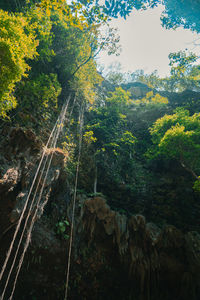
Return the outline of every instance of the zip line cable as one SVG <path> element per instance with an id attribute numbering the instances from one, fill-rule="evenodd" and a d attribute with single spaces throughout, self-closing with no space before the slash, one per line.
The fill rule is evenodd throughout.
<path id="1" fill-rule="evenodd" d="M 70 121 L 71 116 L 74 108 L 74 106 L 76 102 L 76 97 L 74 97 L 74 99 L 71 111 L 70 110 L 69 118 L 68 116 L 67 121 Z M 49 200 L 45 201 L 44 202 L 40 207 L 41 211 L 43 211 L 43 210 L 46 205 L 48 201 Z M 61 130 L 62 132 L 62 129 Z"/>
<path id="2" fill-rule="evenodd" d="M 28 195 L 22 212 L 16 229 L 9 249 L 0 275 L 0 279 L 1 281 L 3 275 L 9 258 L 18 232 L 23 218 L 28 204 L 29 199 L 31 194 L 39 172 L 41 166 L 46 152 L 46 148 L 47 148 L 49 144 L 51 139 L 53 138 L 52 142 L 50 143 L 55 147 L 61 128 L 63 122 L 68 106 L 70 100 L 70 96 L 69 96 L 66 102 L 66 104 L 64 103 L 60 114 L 54 126 L 45 147 L 39 164 L 35 175 Z M 20 239 L 20 243 L 21 243 L 25 230 L 26 224 L 27 226 L 28 219 L 30 216 L 30 212 L 33 206 L 33 200 L 34 202 L 41 178 L 44 171 L 45 166 L 46 162 L 45 162 L 39 181 L 36 189 L 35 194 L 30 207 L 29 210 L 26 220 L 22 235 Z M 15 261 L 19 250 L 19 244 L 12 266 L 6 283 L 8 283 L 10 275 L 14 266 Z M 6 289 L 7 284 L 4 289 L 3 296 Z"/>
<path id="3" fill-rule="evenodd" d="M 46 150 L 44 148 L 43 153 L 41 158 L 36 172 L 29 191 L 25 204 L 18 222 L 10 247 L 7 253 L 5 261 L 0 274 L 0 282 L 4 273 L 5 269 L 6 266 L 11 253 L 15 240 L 21 224 L 23 218 L 25 213 L 25 211 L 27 207 L 30 196 L 37 178 L 37 176 L 38 174 L 43 161 Z M 54 131 L 56 127 L 57 121 L 53 129 L 46 145 L 45 148 L 48 147 L 50 140 Z"/>
<path id="4" fill-rule="evenodd" d="M 10 300 L 12 299 L 15 289 L 19 273 L 21 269 L 26 251 L 27 251 L 31 238 L 31 233 L 37 217 L 37 213 L 40 207 L 40 203 L 45 185 L 48 174 L 52 160 L 53 156 L 53 152 L 52 151 L 50 159 L 46 172 L 45 177 L 43 181 L 42 188 L 41 188 L 37 203 L 36 204 L 36 208 L 34 214 L 32 218 L 30 227 L 29 227 L 25 244 L 23 252 L 20 258 L 20 260 L 17 268 L 17 272 L 15 278 L 13 287 L 10 298 L 8 299 Z M 63 127 L 59 126 L 55 139 L 54 143 L 53 148 L 55 148 L 58 138 L 62 128 Z M 66 110 L 65 110 L 63 114 L 63 118 L 61 118 L 61 124 L 62 124 Z"/>
<path id="5" fill-rule="evenodd" d="M 51 163 L 53 157 L 53 153 L 51 153 L 51 155 L 49 163 L 43 183 L 37 203 L 36 209 L 32 219 L 30 227 L 27 234 L 27 237 L 23 252 L 20 259 L 18 266 L 17 273 L 15 277 L 15 279 L 12 292 L 11 291 L 11 295 L 9 299 L 10 300 L 12 299 L 15 289 L 19 273 L 24 259 L 25 254 L 27 250 L 31 239 L 31 235 L 35 221 L 36 221 L 38 210 L 41 208 L 40 203 L 40 202 L 44 188 L 48 173 Z M 54 147 L 56 146 L 57 140 L 62 129 L 63 128 L 59 127 L 56 138 L 54 143 Z M 44 208 L 48 201 L 47 199 L 43 204 L 42 208 L 43 207 Z M 73 106 L 69 116 L 71 116 L 73 109 L 74 105 Z M 61 123 L 63 122 L 64 118 L 64 116 L 62 121 L 61 119 Z M 74 103 L 75 103 L 75 97 L 74 99 Z M 65 112 L 64 115 L 65 117 Z"/>
<path id="6" fill-rule="evenodd" d="M 81 154 L 82 142 L 82 138 L 84 118 L 84 108 L 82 105 L 82 108 L 80 112 L 79 119 L 80 128 L 79 131 L 79 145 L 78 156 L 76 172 L 75 183 L 73 200 L 72 213 L 71 228 L 70 233 L 69 250 L 68 257 L 67 270 L 67 274 L 65 288 L 65 293 L 64 300 L 67 300 L 68 292 L 69 278 L 70 270 L 71 254 L 73 238 L 74 223 L 75 215 L 76 200 L 77 192 L 78 177 L 79 171 Z"/>
<path id="7" fill-rule="evenodd" d="M 31 213 L 32 205 L 33 207 L 33 202 L 35 198 L 39 184 L 44 171 L 45 165 L 47 161 L 48 155 L 46 158 L 46 161 L 44 165 L 43 170 L 42 172 L 39 180 L 38 183 L 34 196 L 33 200 L 32 201 L 31 206 L 29 210 L 28 216 L 27 216 L 23 231 L 22 235 L 21 236 L 19 244 L 20 243 L 21 243 L 23 237 L 24 231 L 25 233 L 25 228 L 28 221 L 28 219 Z M 18 245 L 18 248 L 16 252 L 14 261 L 13 262 L 12 267 L 9 274 L 10 275 L 16 259 L 18 250 L 19 250 L 20 245 Z M 62 123 L 64 118 L 64 115 L 65 115 L 68 104 L 67 104 L 65 109 L 63 113 L 61 111 L 61 113 L 63 116 L 61 118 L 60 123 Z M 55 146 L 56 142 L 55 143 L 54 141 L 53 146 Z M 8 284 L 9 279 L 8 277 L 7 282 Z M 5 285 L 4 292 L 6 288 L 6 287 Z M 3 292 L 2 299 L 4 295 L 4 294 Z M 60 132 L 60 129 L 57 130 Z M 57 135 L 58 137 L 58 134 Z"/>
<path id="8" fill-rule="evenodd" d="M 35 183 L 41 166 L 46 152 L 46 148 L 47 148 L 54 133 L 54 132 L 56 129 L 59 118 L 58 119 L 55 124 L 50 135 L 45 147 L 36 172 L 29 191 L 24 207 L 18 222 L 10 247 L 7 253 L 5 261 L 0 274 L 0 282 L 1 280 L 6 266 L 12 250 L 16 236 L 19 230 L 22 220 L 24 216 L 25 211 L 27 207 L 29 199 L 33 189 Z"/>
<path id="9" fill-rule="evenodd" d="M 43 168 L 40 175 L 34 195 L 30 205 L 29 210 L 27 214 L 23 229 L 20 239 L 18 243 L 17 250 L 16 250 L 12 265 L 11 265 L 9 273 L 5 285 L 1 298 L 1 300 L 3 300 L 6 289 L 9 282 L 10 277 L 15 264 L 20 247 L 21 244 L 23 239 L 27 224 L 30 216 L 32 212 L 32 208 L 34 205 L 34 203 L 37 193 L 42 177 L 47 163 L 48 157 L 47 155 L 44 163 Z M 68 100 L 66 106 L 64 110 L 62 108 L 61 113 L 59 117 L 61 119 L 56 121 L 58 125 L 56 127 L 55 132 L 59 130 L 58 128 L 59 124 L 58 123 L 62 124 L 66 111 L 68 107 L 70 97 Z M 50 144 L 50 147 L 54 147 L 55 141 L 54 143 L 55 138 L 53 136 L 53 139 Z M 54 134 L 57 136 L 57 133 Z"/>
<path id="10" fill-rule="evenodd" d="M 4 289 L 1 299 L 3 299 L 6 288 L 9 281 L 10 276 L 14 266 L 17 256 L 23 236 L 25 231 L 29 216 L 30 216 L 31 211 L 33 204 L 37 191 L 42 175 L 43 172 L 45 167 L 46 161 L 43 167 L 43 169 L 41 173 L 40 179 L 39 179 L 38 183 L 34 196 L 32 200 L 31 205 L 28 212 L 24 226 L 23 232 L 22 232 L 20 240 L 18 244 L 18 248 L 17 248 L 13 262 L 9 273 L 8 276 Z"/>

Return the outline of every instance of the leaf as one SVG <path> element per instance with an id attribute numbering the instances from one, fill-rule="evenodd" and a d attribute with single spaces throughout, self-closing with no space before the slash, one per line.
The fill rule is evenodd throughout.
<path id="1" fill-rule="evenodd" d="M 110 3 L 107 1 L 105 1 L 105 4 L 108 9 L 110 8 Z"/>

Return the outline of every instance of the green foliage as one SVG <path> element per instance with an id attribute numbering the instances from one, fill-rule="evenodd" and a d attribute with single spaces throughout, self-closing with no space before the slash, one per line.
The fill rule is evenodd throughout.
<path id="1" fill-rule="evenodd" d="M 198 180 L 195 181 L 193 187 L 194 191 L 195 191 L 199 193 L 200 191 L 200 178 L 199 176 Z"/>
<path id="2" fill-rule="evenodd" d="M 66 85 L 67 80 L 71 89 L 76 90 L 78 93 L 79 97 L 84 97 L 88 102 L 93 102 L 95 94 L 94 91 L 94 86 L 99 83 L 100 83 L 101 79 L 100 75 L 96 72 L 96 64 L 93 59 L 93 55 L 98 47 L 96 44 L 96 39 L 94 30 L 86 27 L 83 31 L 73 25 L 68 26 L 68 23 L 61 19 L 60 20 L 57 15 L 53 18 L 55 19 L 53 27 L 53 31 L 54 37 L 52 45 L 53 51 L 55 55 L 52 60 L 53 65 L 55 65 L 57 70 L 59 80 L 62 85 Z"/>
<path id="3" fill-rule="evenodd" d="M 141 82 L 145 84 L 151 88 L 155 88 L 155 89 L 159 90 L 162 86 L 161 78 L 158 76 L 157 71 L 154 71 L 150 74 L 146 74 L 145 75 L 144 70 L 136 70 L 136 71 L 130 74 L 130 81 L 137 82 Z"/>
<path id="4" fill-rule="evenodd" d="M 9 0 L 11 1 L 4 0 L 0 0 L 0 8 L 7 11 L 12 12 L 18 12 L 22 10 L 22 9 L 25 5 L 27 1 L 28 0 Z"/>
<path id="5" fill-rule="evenodd" d="M 94 102 L 96 85 L 100 83 L 102 79 L 97 72 L 94 58 L 101 49 L 107 49 L 111 52 L 115 51 L 115 44 L 119 39 L 115 37 L 115 33 L 110 27 L 107 35 L 103 36 L 100 32 L 100 23 L 105 24 L 106 18 L 98 11 L 92 9 L 88 15 L 86 12 L 87 3 L 73 2 L 70 6 L 63 0 L 56 1 L 42 0 L 38 4 L 33 1 L 20 2 L 20 6 L 23 13 L 9 15 L 7 12 L 1 11 L 0 16 L 1 27 L 0 34 L 0 51 L 1 64 L 0 85 L 0 115 L 6 117 L 6 112 L 17 106 L 17 100 L 22 108 L 31 109 L 32 113 L 43 116 L 47 119 L 50 117 L 50 110 L 55 106 L 62 87 L 62 94 L 65 98 L 69 92 L 69 88 L 76 91 L 79 98 L 90 102 Z M 27 75 L 28 70 L 30 74 L 30 80 L 25 80 L 21 81 L 23 76 Z M 11 10 L 17 10 L 13 3 Z M 16 93 L 16 82 L 18 87 Z M 93 17 L 93 23 L 90 22 Z"/>
<path id="6" fill-rule="evenodd" d="M 27 32 L 30 28 L 26 18 L 22 14 L 14 15 L 10 15 L 6 12 L 0 9 L 0 117 L 6 117 L 6 112 L 15 107 L 16 107 L 16 102 L 15 98 L 12 93 L 13 93 L 16 83 L 21 80 L 22 76 L 27 76 L 27 71 L 30 69 L 25 59 L 33 59 L 36 55 L 36 48 L 38 44 L 38 41 L 36 41 L 35 36 L 31 32 Z"/>
<path id="7" fill-rule="evenodd" d="M 87 19 L 89 24 L 106 21 L 110 17 L 115 17 L 115 18 L 119 15 L 125 18 L 130 14 L 133 9 L 144 10 L 148 8 L 152 8 L 160 4 L 164 5 L 165 7 L 162 18 L 162 24 L 167 28 L 176 28 L 180 26 L 189 29 L 199 32 L 200 28 L 199 16 L 200 6 L 199 1 L 187 0 L 181 0 L 183 1 L 175 0 L 176 1 L 168 0 L 139 0 L 135 1 L 131 0 L 114 0 L 108 0 L 102 1 L 101 6 L 98 0 L 80 0 L 76 1 L 72 1 L 72 11 L 74 14 L 81 13 L 81 16 Z M 14 11 L 18 11 L 22 9 L 25 5 L 36 1 L 14 0 L 10 0 L 9 2 L 5 0 L 0 0 L 0 7 L 5 10 Z M 41 0 L 37 5 L 48 10 L 45 12 L 50 15 L 52 6 L 56 9 L 65 8 L 65 12 L 68 12 L 70 6 L 66 4 L 63 0 L 52 1 L 48 0 Z"/>
<path id="8" fill-rule="evenodd" d="M 110 69 L 106 75 L 105 74 L 105 79 L 111 84 L 115 86 L 118 86 L 123 83 L 125 78 L 124 79 L 124 75 L 121 71 L 121 66 L 120 64 L 118 65 L 113 68 L 112 64 L 109 68 Z"/>
<path id="9" fill-rule="evenodd" d="M 18 89 L 18 97 L 20 98 L 20 102 L 22 102 L 23 107 L 26 111 L 30 111 L 34 114 L 38 114 L 39 116 L 43 116 L 43 118 L 47 119 L 51 116 L 51 112 L 57 108 L 57 103 L 58 97 L 61 92 L 61 86 L 58 81 L 56 74 L 51 74 L 47 75 L 41 74 L 35 79 L 26 81 L 22 81 Z"/>
<path id="10" fill-rule="evenodd" d="M 84 161 L 81 166 L 88 165 L 87 170 L 87 174 L 84 178 L 91 176 L 88 182 L 92 181 L 91 183 L 90 190 L 88 187 L 87 191 L 90 191 L 94 183 L 93 179 L 97 176 L 100 179 L 102 174 L 109 179 L 112 175 L 112 180 L 119 183 L 125 180 L 124 175 L 125 172 L 129 173 L 133 165 L 135 149 L 136 139 L 132 132 L 128 129 L 126 117 L 126 114 L 129 108 L 130 102 L 129 94 L 120 87 L 115 89 L 105 100 L 103 105 L 94 107 L 88 114 L 89 120 L 85 128 L 83 150 Z"/>
<path id="11" fill-rule="evenodd" d="M 67 233 L 68 228 L 70 224 L 69 223 L 67 220 L 62 220 L 64 221 L 59 221 L 56 225 L 56 232 L 58 235 L 66 240 L 69 239 L 69 235 Z"/>
<path id="12" fill-rule="evenodd" d="M 54 54 L 54 53 L 51 46 L 52 46 L 52 38 L 53 40 L 52 27 L 53 23 L 49 14 L 47 14 L 45 9 L 42 9 L 42 7 L 34 5 L 32 5 L 29 9 L 27 8 L 25 12 L 25 15 L 30 25 L 29 25 L 37 38 L 39 42 L 39 44 L 37 48 L 38 55 L 35 59 L 40 61 L 40 63 L 45 61 L 45 63 L 46 63 L 51 60 L 51 59 Z"/>
<path id="13" fill-rule="evenodd" d="M 116 155 L 117 151 L 118 153 L 119 144 L 129 145 L 128 144 L 132 145 L 134 138 L 131 133 L 125 130 L 126 117 L 123 113 L 127 108 L 130 101 L 129 97 L 129 93 L 125 91 L 121 88 L 117 88 L 114 92 L 110 93 L 110 96 L 106 100 L 105 105 L 102 107 L 95 108 L 93 112 L 94 116 L 90 124 L 87 125 L 87 132 L 92 132 L 96 141 L 95 145 L 96 151 L 101 152 L 105 152 L 105 149 L 112 152 Z"/>
<path id="14" fill-rule="evenodd" d="M 173 75 L 177 77 L 182 77 L 187 71 L 188 73 L 188 68 L 191 67 L 192 63 L 196 62 L 197 58 L 197 56 L 196 55 L 191 53 L 188 56 L 184 51 L 180 51 L 176 53 L 171 53 L 169 56 L 170 61 L 169 65 L 171 66 L 171 75 Z"/>
<path id="15" fill-rule="evenodd" d="M 199 90 L 200 86 L 200 66 L 195 64 L 198 59 L 197 55 L 190 53 L 187 54 L 185 51 L 180 51 L 176 53 L 169 53 L 169 64 L 171 67 L 170 76 L 161 78 L 157 75 L 157 71 L 155 71 L 150 74 L 145 74 L 143 70 L 138 70 L 134 72 L 130 76 L 130 80 L 134 82 L 137 81 L 141 82 L 145 84 L 152 89 L 156 89 L 158 91 L 181 92 L 187 89 L 195 90 Z"/>
<path id="16" fill-rule="evenodd" d="M 197 73 L 197 68 L 193 65 L 196 61 L 198 57 L 194 54 L 189 52 L 188 56 L 185 51 L 180 51 L 176 53 L 171 53 L 169 56 L 170 61 L 169 65 L 171 66 L 171 72 L 170 70 L 171 75 L 170 77 L 165 79 L 165 88 L 166 90 L 167 86 L 170 91 L 181 91 L 188 88 L 193 88 L 199 86 L 199 79 L 198 77 L 199 73 Z"/>
<path id="17" fill-rule="evenodd" d="M 194 30 L 192 31 L 200 32 L 200 23 L 199 18 L 200 4 L 198 0 L 181 0 L 183 1 L 175 0 L 176 1 L 168 0 L 164 0 L 163 3 L 165 6 L 165 10 L 163 14 L 162 21 L 163 25 L 167 28 L 176 28 L 180 26 L 184 28 Z"/>
<path id="18" fill-rule="evenodd" d="M 191 130 L 190 131 L 186 131 L 184 126 L 179 124 L 175 124 L 177 125 L 173 126 L 169 129 L 167 131 L 161 140 L 159 144 L 159 148 L 162 154 L 163 154 L 172 158 L 176 158 L 180 160 L 188 157 L 188 153 L 185 152 L 187 151 L 189 152 L 193 150 L 195 146 L 192 142 L 195 132 Z"/>
<path id="19" fill-rule="evenodd" d="M 156 146 L 154 149 L 155 153 L 160 154 L 169 159 L 176 159 L 181 165 L 184 168 L 197 178 L 197 176 L 195 173 L 200 171 L 200 160 L 199 156 L 200 146 L 200 113 L 197 113 L 192 116 L 190 116 L 188 111 L 181 108 L 178 108 L 173 115 L 166 115 L 155 122 L 153 126 L 150 130 L 152 137 L 153 142 Z"/>
<path id="20" fill-rule="evenodd" d="M 107 98 L 107 102 L 112 104 L 113 107 L 115 107 L 115 109 L 119 110 L 119 109 L 123 111 L 123 107 L 124 109 L 130 102 L 130 94 L 131 93 L 127 92 L 120 87 L 117 87 L 114 92 L 111 92 L 110 97 Z"/>
<path id="21" fill-rule="evenodd" d="M 167 28 L 176 28 L 180 26 L 184 27 L 184 28 L 193 30 L 200 33 L 200 23 L 199 18 L 200 4 L 198 0 L 181 0 L 183 1 L 175 0 L 139 0 L 135 1 L 131 0 L 115 1 L 109 0 L 105 0 L 105 6 L 104 11 L 109 15 L 115 17 L 119 14 L 125 18 L 129 15 L 133 8 L 138 9 L 145 9 L 154 7 L 160 4 L 164 5 L 165 7 L 162 18 L 162 24 Z"/>
<path id="22" fill-rule="evenodd" d="M 83 136 L 85 144 L 86 143 L 87 144 L 91 144 L 92 142 L 96 142 L 97 139 L 94 137 L 94 133 L 91 129 L 91 131 L 86 131 Z"/>
<path id="23" fill-rule="evenodd" d="M 168 103 L 168 99 L 165 97 L 164 97 L 157 93 L 156 92 L 155 96 L 153 91 L 151 91 L 147 93 L 145 97 L 140 100 L 135 101 L 135 103 L 140 104 L 144 104 L 148 106 L 167 105 Z"/>

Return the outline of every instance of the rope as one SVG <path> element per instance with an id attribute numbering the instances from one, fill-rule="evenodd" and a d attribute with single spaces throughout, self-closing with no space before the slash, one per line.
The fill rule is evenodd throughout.
<path id="1" fill-rule="evenodd" d="M 17 225 L 10 247 L 7 253 L 6 258 L 3 265 L 2 270 L 0 274 L 0 282 L 1 280 L 3 275 L 9 258 L 12 250 L 13 248 L 14 243 L 18 232 L 24 215 L 26 209 L 28 204 L 29 199 L 31 194 L 36 180 L 41 166 L 44 158 L 45 152 L 46 151 L 44 148 L 42 156 L 39 163 L 37 170 L 35 175 L 30 189 L 28 195 L 23 209 Z M 56 124 L 53 129 L 46 145 L 45 148 L 47 148 L 53 133 L 56 127 Z"/>
<path id="2" fill-rule="evenodd" d="M 69 248 L 68 259 L 67 270 L 67 274 L 65 288 L 65 293 L 64 300 L 67 300 L 68 292 L 69 278 L 70 268 L 71 254 L 72 248 L 73 234 L 74 224 L 75 214 L 76 200 L 77 190 L 78 178 L 80 163 L 81 152 L 82 142 L 82 134 L 83 124 L 84 110 L 82 105 L 82 108 L 80 112 L 79 119 L 80 128 L 79 135 L 79 147 L 77 164 L 75 181 L 74 194 L 73 198 L 72 215 L 71 227 L 70 234 Z"/>
<path id="3" fill-rule="evenodd" d="M 20 258 L 19 264 L 18 265 L 14 283 L 10 298 L 8 299 L 12 299 L 15 289 L 19 273 L 21 269 L 26 251 L 27 251 L 31 239 L 31 235 L 34 224 L 36 220 L 38 209 L 41 207 L 39 206 L 41 199 L 42 195 L 45 185 L 47 177 L 49 171 L 53 156 L 53 153 L 51 153 L 51 155 L 47 170 L 45 176 L 40 192 L 37 203 L 35 204 L 37 205 L 33 216 L 31 222 L 31 224 L 28 230 L 27 235 L 27 236 L 23 252 Z M 55 145 L 56 144 L 59 133 L 59 131 L 58 129 L 57 136 L 55 141 Z"/>
<path id="4" fill-rule="evenodd" d="M 18 266 L 17 271 L 14 282 L 13 287 L 10 298 L 8 299 L 10 300 L 12 299 L 15 289 L 19 273 L 21 269 L 26 251 L 27 251 L 31 238 L 31 234 L 36 220 L 38 211 L 41 207 L 40 208 L 40 203 L 45 185 L 47 177 L 51 164 L 53 156 L 53 153 L 51 153 L 50 161 L 49 162 L 45 177 L 43 183 L 42 188 L 41 188 L 37 203 L 35 204 L 37 205 L 33 216 L 32 219 L 31 224 L 28 231 L 26 240 L 23 252 L 20 258 L 20 260 Z M 59 135 L 62 129 L 62 127 L 60 126 L 58 129 L 56 137 L 54 143 L 53 148 L 55 148 Z M 64 120 L 64 119 L 66 112 L 66 108 L 61 119 L 61 124 Z M 48 200 L 46 200 L 43 205 L 43 207 L 47 204 Z"/>
<path id="5" fill-rule="evenodd" d="M 69 103 L 70 97 L 71 96 L 69 96 L 66 102 L 66 104 L 64 103 L 60 114 L 49 137 L 48 141 L 43 151 L 43 153 L 39 164 L 35 175 L 28 195 L 22 212 L 16 229 L 9 249 L 0 275 L 0 279 L 1 281 L 3 275 L 13 248 L 14 243 L 18 232 L 28 204 L 29 199 L 31 194 L 38 175 L 41 166 L 46 152 L 46 149 L 48 146 L 52 137 L 53 137 L 51 144 L 55 145 L 57 141 L 59 134 L 61 130 L 61 126 Z M 46 160 L 41 173 L 40 178 L 37 185 L 35 193 L 33 197 L 29 211 L 27 215 L 24 227 L 16 253 L 9 273 L 8 276 L 4 289 L 1 299 L 2 300 L 4 296 L 8 282 L 16 260 L 20 245 L 22 241 L 26 226 L 29 218 L 31 214 L 31 212 L 36 195 L 39 186 L 45 167 L 47 160 L 46 158 Z M 57 126 L 60 120 L 60 127 Z M 57 133 L 55 133 L 56 131 L 57 129 Z M 54 142 L 52 141 L 57 140 Z"/>

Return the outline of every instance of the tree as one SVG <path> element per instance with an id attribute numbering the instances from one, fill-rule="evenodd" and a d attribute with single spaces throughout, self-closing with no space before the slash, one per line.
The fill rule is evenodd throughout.
<path id="1" fill-rule="evenodd" d="M 136 139 L 130 131 L 128 131 L 126 124 L 126 115 L 124 114 L 128 107 L 130 99 L 129 98 L 129 94 L 121 88 L 116 88 L 105 101 L 104 105 L 93 109 L 89 114 L 90 119 L 88 122 L 84 135 L 86 153 L 92 158 L 92 163 L 94 182 L 94 192 L 96 192 L 98 169 L 105 170 L 103 171 L 113 177 L 113 180 L 118 181 L 122 180 L 123 172 L 128 172 L 128 169 L 131 168 L 131 160 L 133 159 L 134 149 Z"/>
<path id="2" fill-rule="evenodd" d="M 0 5 L 1 9 L 6 10 L 4 11 L 14 12 L 19 11 L 17 12 L 21 11 L 22 8 L 26 3 L 28 1 L 24 0 L 9 0 L 11 1 L 4 0 L 0 0 Z"/>
<path id="3" fill-rule="evenodd" d="M 142 9 L 152 8 L 160 4 L 164 5 L 165 7 L 162 17 L 162 24 L 167 28 L 176 28 L 181 26 L 187 29 L 190 29 L 197 32 L 200 32 L 200 22 L 199 18 L 200 4 L 198 0 L 149 0 L 108 0 L 102 1 L 100 5 L 98 0 L 78 0 L 72 2 L 70 6 L 75 13 L 77 8 L 81 9 L 82 15 L 87 19 L 90 24 L 106 20 L 111 17 L 115 18 L 119 15 L 125 18 L 135 9 L 139 10 Z M 4 0 L 0 0 L 0 7 L 5 10 L 14 11 L 20 11 L 27 4 L 36 2 L 35 0 L 16 0 L 18 1 L 12 0 L 8 1 Z M 46 0 L 41 0 L 37 2 L 37 5 L 43 5 L 50 6 L 52 3 L 58 7 L 64 6 L 65 1 L 61 0 L 54 1 Z"/>
<path id="4" fill-rule="evenodd" d="M 182 26 L 183 28 L 190 29 L 197 32 L 200 32 L 200 20 L 199 18 L 200 4 L 199 0 L 153 0 L 136 0 L 138 1 L 131 0 L 117 1 L 113 0 L 105 1 L 105 6 L 104 11 L 109 15 L 115 17 L 119 14 L 126 18 L 134 8 L 138 10 L 139 9 L 143 9 L 152 8 L 160 4 L 164 5 L 165 7 L 161 20 L 163 25 L 167 28 L 176 28 Z"/>
<path id="5" fill-rule="evenodd" d="M 193 53 L 186 53 L 186 51 L 178 51 L 180 52 L 170 53 L 169 56 L 169 60 L 170 60 L 169 64 L 171 68 L 170 72 L 170 76 L 161 78 L 157 75 L 157 71 L 155 71 L 150 74 L 145 74 L 143 70 L 138 70 L 131 75 L 133 81 L 138 81 L 144 83 L 150 87 L 151 89 L 155 89 L 159 91 L 181 92 L 187 89 L 199 91 L 200 87 L 200 69 L 199 65 L 195 65 L 198 59 L 197 55 Z"/>
<path id="6" fill-rule="evenodd" d="M 48 75 L 44 74 L 38 74 L 37 78 L 33 79 L 29 79 L 26 81 L 22 81 L 18 87 L 17 95 L 19 99 L 19 105 L 22 104 L 23 110 L 32 114 L 38 117 L 46 120 L 50 118 L 52 114 L 57 108 L 58 97 L 61 92 L 61 87 L 57 79 L 57 74 L 51 74 Z"/>
<path id="7" fill-rule="evenodd" d="M 165 97 L 164 97 L 157 93 L 156 92 L 155 96 L 153 91 L 151 91 L 147 93 L 145 97 L 140 100 L 136 100 L 135 103 L 142 105 L 150 106 L 167 105 L 168 103 L 168 99 Z"/>
<path id="8" fill-rule="evenodd" d="M 23 8 L 23 14 L 12 14 L 13 18 L 22 17 L 24 24 L 27 36 L 36 41 L 35 52 L 37 46 L 37 56 L 35 55 L 34 60 L 26 62 L 31 58 L 31 54 L 34 49 L 23 36 L 15 36 L 20 39 L 20 43 L 25 42 L 26 47 L 30 46 L 28 54 L 26 56 L 26 49 L 23 43 L 23 48 L 24 62 L 29 73 L 29 80 L 26 80 L 21 77 L 25 75 L 25 71 L 9 85 L 7 73 L 5 76 L 5 86 L 10 92 L 8 101 L 1 102 L 8 107 L 3 111 L 7 111 L 15 107 L 18 100 L 22 108 L 34 107 L 31 111 L 34 115 L 40 112 L 42 117 L 49 114 L 50 107 L 45 107 L 44 103 L 51 102 L 52 99 L 56 102 L 62 87 L 62 98 L 69 94 L 69 90 L 77 91 L 79 96 L 90 102 L 94 101 L 95 93 L 95 86 L 101 82 L 102 78 L 97 72 L 96 63 L 94 59 L 101 49 L 107 49 L 111 53 L 115 52 L 117 43 L 119 39 L 112 28 L 108 28 L 108 34 L 104 36 L 100 35 L 100 21 L 105 25 L 105 20 L 99 19 L 98 24 L 90 24 L 90 22 L 84 15 L 84 9 L 80 3 L 73 3 L 69 5 L 63 0 L 54 1 L 42 0 L 35 4 L 34 1 L 27 1 Z M 15 42 L 13 39 L 9 46 L 12 47 L 13 55 L 18 51 L 18 45 L 14 48 Z M 8 34 L 12 37 L 10 25 L 7 23 L 8 30 Z M 13 69 L 9 75 L 14 76 Z M 52 92 L 52 97 L 46 91 Z M 18 35 L 21 33 L 18 27 Z M 44 96 L 47 97 L 44 101 Z M 40 86 L 41 94 L 39 91 Z"/>
<path id="9" fill-rule="evenodd" d="M 144 71 L 145 70 L 137 70 L 130 75 L 132 81 L 135 82 L 141 82 L 149 86 L 150 88 L 159 90 L 162 89 L 162 80 L 158 75 L 156 70 L 149 74 L 145 74 Z"/>
<path id="10" fill-rule="evenodd" d="M 33 59 L 37 55 L 36 48 L 38 46 L 38 42 L 35 37 L 31 30 L 28 22 L 26 18 L 21 14 L 13 15 L 6 12 L 0 9 L 0 117 L 6 117 L 6 112 L 17 106 L 16 100 L 12 93 L 14 92 L 15 84 L 21 80 L 22 76 L 27 76 L 27 71 L 29 70 L 29 66 L 26 61 L 26 59 Z"/>
<path id="11" fill-rule="evenodd" d="M 169 57 L 170 61 L 169 65 L 171 66 L 171 70 L 170 71 L 171 75 L 168 77 L 160 79 L 160 85 L 165 91 L 176 92 L 181 92 L 187 89 L 198 91 L 200 88 L 200 75 L 199 66 L 194 64 L 196 63 L 198 58 L 196 54 L 190 53 L 188 54 L 184 51 L 180 51 L 176 53 L 170 53 Z"/>
<path id="12" fill-rule="evenodd" d="M 165 0 L 161 2 L 165 5 L 165 10 L 162 17 L 162 21 L 163 25 L 167 28 L 176 28 L 181 26 L 186 29 L 190 29 L 193 31 L 200 32 L 200 21 L 199 17 L 200 7 L 200 2 L 197 0 L 181 0 L 183 1 L 175 0 Z"/>
<path id="13" fill-rule="evenodd" d="M 55 5 L 49 1 L 43 0 L 37 10 L 43 14 L 43 10 L 49 16 L 51 24 L 50 34 L 40 34 L 41 38 L 40 39 L 42 47 L 38 49 L 40 56 L 44 53 L 45 60 L 43 64 L 43 68 L 46 68 L 46 61 L 48 57 L 51 62 L 51 70 L 50 72 L 58 74 L 58 79 L 62 86 L 63 94 L 64 96 L 69 89 L 75 90 L 87 100 L 91 102 L 94 101 L 94 87 L 101 82 L 102 78 L 97 72 L 95 58 L 102 49 L 107 50 L 110 54 L 117 51 L 119 39 L 115 29 L 112 28 L 107 24 L 105 19 L 95 11 L 92 12 L 94 19 L 92 24 L 89 15 L 85 15 L 85 10 L 83 4 L 72 2 L 72 5 L 67 5 L 63 0 L 57 1 L 55 3 L 60 3 L 60 7 Z M 104 35 L 101 32 L 101 26 L 105 25 L 107 28 Z M 41 20 L 39 26 L 44 29 L 47 26 L 43 26 L 43 20 Z M 41 63 L 37 63 L 37 69 L 40 68 Z M 42 38 L 46 36 L 46 40 Z"/>
<path id="14" fill-rule="evenodd" d="M 167 115 L 157 120 L 154 124 L 150 129 L 150 132 L 152 136 L 152 140 L 155 146 L 153 151 L 155 155 L 160 155 L 168 159 L 174 159 L 178 161 L 183 168 L 187 171 L 195 178 L 197 182 L 200 182 L 200 177 L 196 174 L 200 173 L 200 159 L 199 155 L 200 147 L 200 113 L 195 113 L 194 115 L 190 116 L 188 111 L 182 108 L 178 108 L 173 115 Z"/>
<path id="15" fill-rule="evenodd" d="M 169 86 L 171 91 L 181 91 L 188 88 L 192 89 L 194 87 L 199 85 L 199 81 L 196 72 L 192 71 L 194 67 L 193 63 L 194 64 L 197 60 L 197 55 L 190 53 L 187 55 L 185 51 L 180 51 L 176 53 L 170 53 L 169 57 L 170 61 L 169 65 L 171 66 L 171 71 L 170 69 L 171 76 L 166 80 L 168 85 Z"/>
<path id="16" fill-rule="evenodd" d="M 55 22 L 53 25 L 53 31 L 54 37 L 52 43 L 53 52 L 56 53 L 52 59 L 52 65 L 58 76 L 59 81 L 63 88 L 63 93 L 68 92 L 69 88 L 77 92 L 79 95 L 84 97 L 87 101 L 92 102 L 94 101 L 94 95 L 95 85 L 101 82 L 102 79 L 100 75 L 97 73 L 96 66 L 94 59 L 95 52 L 98 47 L 96 37 L 94 37 L 95 33 L 95 30 L 86 28 L 82 30 L 73 25 L 68 26 L 64 21 L 59 19 L 55 15 Z"/>

